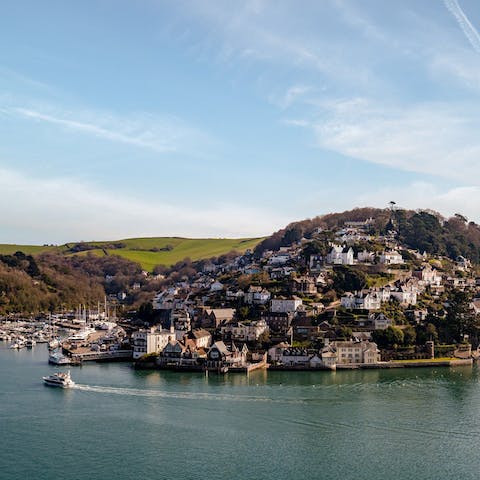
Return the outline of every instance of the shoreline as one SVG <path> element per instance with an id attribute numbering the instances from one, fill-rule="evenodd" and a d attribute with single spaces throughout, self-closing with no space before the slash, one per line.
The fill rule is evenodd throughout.
<path id="1" fill-rule="evenodd" d="M 242 368 L 231 368 L 226 372 L 219 372 L 218 369 L 206 369 L 201 366 L 189 366 L 187 367 L 159 365 L 150 362 L 145 364 L 134 362 L 133 367 L 139 370 L 167 370 L 177 372 L 196 372 L 205 374 L 206 370 L 215 373 L 248 373 L 253 370 L 276 371 L 306 372 L 323 371 L 350 370 L 368 370 L 389 369 L 412 368 L 423 368 L 469 366 L 473 366 L 474 359 L 470 358 L 468 359 L 424 360 L 414 361 L 410 360 L 404 361 L 381 362 L 376 364 L 339 364 L 332 368 L 324 366 L 312 368 L 301 366 L 294 366 L 272 365 L 266 364 L 252 369 Z"/>

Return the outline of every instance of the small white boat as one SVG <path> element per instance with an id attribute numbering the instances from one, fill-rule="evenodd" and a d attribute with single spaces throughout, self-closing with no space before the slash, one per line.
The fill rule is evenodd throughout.
<path id="1" fill-rule="evenodd" d="M 66 372 L 60 372 L 47 376 L 43 376 L 43 380 L 46 385 L 51 386 L 63 388 L 70 388 L 76 384 L 71 380 L 70 371 Z"/>

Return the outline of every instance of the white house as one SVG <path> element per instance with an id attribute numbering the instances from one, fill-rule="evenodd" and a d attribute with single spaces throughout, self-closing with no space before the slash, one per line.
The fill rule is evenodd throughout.
<path id="1" fill-rule="evenodd" d="M 277 266 L 281 265 L 285 265 L 291 258 L 290 254 L 288 253 L 279 253 L 272 255 L 268 260 L 268 264 Z"/>
<path id="2" fill-rule="evenodd" d="M 442 277 L 434 267 L 433 269 L 430 264 L 426 264 L 413 272 L 414 277 L 418 278 L 423 285 L 436 287 L 440 287 L 442 283 Z"/>
<path id="3" fill-rule="evenodd" d="M 271 299 L 271 295 L 269 291 L 260 286 L 250 286 L 248 290 L 245 294 L 245 303 L 249 304 L 258 305 L 262 305 L 266 303 Z"/>
<path id="4" fill-rule="evenodd" d="M 211 334 L 207 331 L 203 329 L 195 329 L 190 332 L 189 336 L 194 342 L 196 346 L 196 348 L 207 348 L 211 345 L 212 338 Z"/>
<path id="5" fill-rule="evenodd" d="M 406 286 L 402 286 L 397 289 L 390 292 L 390 297 L 396 299 L 400 304 L 407 305 L 416 305 L 417 301 L 417 290 L 414 288 L 410 288 Z"/>
<path id="6" fill-rule="evenodd" d="M 161 328 L 152 327 L 149 329 L 142 329 L 132 334 L 133 352 L 133 360 L 137 359 L 147 354 L 154 353 L 159 353 L 171 340 L 175 341 L 175 332 L 171 330 L 164 330 Z"/>
<path id="7" fill-rule="evenodd" d="M 182 340 L 187 333 L 191 330 L 191 319 L 189 314 L 186 309 L 173 309 L 170 314 L 170 320 L 171 324 L 174 328 L 175 332 L 175 338 L 178 340 Z"/>
<path id="8" fill-rule="evenodd" d="M 290 299 L 285 299 L 281 298 L 273 299 L 271 301 L 271 306 L 270 311 L 274 313 L 282 313 L 295 312 L 303 303 L 301 299 L 294 297 Z"/>
<path id="9" fill-rule="evenodd" d="M 226 291 L 226 299 L 230 301 L 235 301 L 240 299 L 244 297 L 244 292 L 241 290 L 235 291 L 230 289 Z"/>
<path id="10" fill-rule="evenodd" d="M 374 329 L 375 330 L 384 330 L 390 326 L 392 326 L 392 320 L 382 313 L 378 313 L 380 314 L 373 314 L 369 315 L 369 319 L 371 322 Z"/>
<path id="11" fill-rule="evenodd" d="M 393 250 L 394 251 L 385 251 L 380 254 L 379 259 L 380 264 L 389 265 L 403 264 L 404 262 L 402 255 L 397 251 Z"/>
<path id="12" fill-rule="evenodd" d="M 354 265 L 354 253 L 352 247 L 345 247 L 337 245 L 333 245 L 331 251 L 327 255 L 326 259 L 327 263 L 331 264 L 340 265 Z"/>
<path id="13" fill-rule="evenodd" d="M 348 309 L 355 309 L 376 310 L 380 308 L 382 302 L 380 297 L 377 292 L 363 291 L 354 293 L 346 292 L 344 296 L 341 297 L 341 306 Z"/>

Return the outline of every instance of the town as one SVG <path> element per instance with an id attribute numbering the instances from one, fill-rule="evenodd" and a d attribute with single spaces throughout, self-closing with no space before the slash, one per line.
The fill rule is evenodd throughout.
<path id="1" fill-rule="evenodd" d="M 413 366 L 468 364 L 478 357 L 478 328 L 480 316 L 480 282 L 475 265 L 466 257 L 458 255 L 454 259 L 409 248 L 399 241 L 393 215 L 388 230 L 378 234 L 372 218 L 346 222 L 333 229 L 317 227 L 306 236 L 292 239 L 289 245 L 238 254 L 233 253 L 189 266 L 166 279 L 164 274 L 142 272 L 143 281 L 132 284 L 131 290 L 140 290 L 154 281 L 163 285 L 134 311 L 117 318 L 116 310 L 127 295 L 124 291 L 111 296 L 95 309 L 81 306 L 69 315 L 53 315 L 44 324 L 45 331 L 38 333 L 38 323 L 26 330 L 29 340 L 48 339 L 53 350 L 49 361 L 60 364 L 79 364 L 89 361 L 132 360 L 136 367 L 194 371 L 245 372 L 263 368 L 282 370 L 332 370 L 344 368 L 387 368 Z M 0 327 L 0 338 L 11 340 L 13 349 L 26 346 L 24 325 L 7 318 Z M 62 338 L 51 332 L 52 326 L 75 329 Z"/>

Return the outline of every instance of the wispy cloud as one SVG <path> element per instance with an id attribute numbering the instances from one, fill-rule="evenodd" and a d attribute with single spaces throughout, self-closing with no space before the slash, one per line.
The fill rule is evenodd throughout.
<path id="1" fill-rule="evenodd" d="M 14 108 L 12 111 L 25 118 L 53 124 L 65 127 L 71 130 L 89 134 L 108 140 L 132 145 L 153 150 L 161 153 L 177 150 L 169 138 L 161 138 L 149 131 L 134 132 L 132 128 L 129 128 L 130 132 L 126 133 L 112 130 L 104 127 L 98 124 L 79 121 L 66 118 L 61 118 L 46 114 L 33 110 L 22 108 Z"/>
<path id="2" fill-rule="evenodd" d="M 444 0 L 445 5 L 450 12 L 454 17 L 465 35 L 476 52 L 480 54 L 480 36 L 478 32 L 472 24 L 460 6 L 457 0 Z"/>
<path id="3" fill-rule="evenodd" d="M 480 184 L 480 142 L 478 138 L 478 128 L 479 116 L 477 110 L 465 104 L 429 103 L 410 105 L 385 105 L 362 97 L 338 101 L 326 101 L 317 116 L 308 120 L 302 119 L 315 134 L 320 147 L 337 152 L 349 157 L 413 172 L 417 172 Z M 296 120 L 295 125 L 302 126 L 302 122 Z"/>
<path id="4" fill-rule="evenodd" d="M 45 179 L 28 176 L 20 172 L 7 169 L 0 169 L 0 188 L 3 198 L 15 198 L 15 202 L 0 202 L 0 214 L 2 221 L 2 231 L 0 235 L 0 242 L 16 242 L 23 243 L 38 242 L 58 243 L 75 240 L 114 239 L 136 236 L 169 236 L 173 235 L 193 237 L 237 237 L 266 235 L 293 220 L 260 208 L 247 208 L 240 204 L 228 203 L 222 200 L 218 204 L 182 206 L 157 199 L 143 200 L 109 192 L 90 184 L 86 184 L 71 178 L 53 178 Z"/>
<path id="5" fill-rule="evenodd" d="M 213 55 L 217 52 L 217 58 L 231 63 L 232 59 L 257 60 L 264 65 L 277 66 L 293 70 L 309 71 L 347 85 L 372 84 L 375 79 L 369 67 L 358 62 L 355 66 L 342 58 L 348 49 L 339 41 L 342 37 L 337 35 L 335 39 L 327 39 L 321 30 L 328 27 L 328 15 L 337 15 L 328 2 L 302 3 L 302 15 L 296 16 L 296 21 L 292 22 L 291 9 L 288 3 L 276 2 L 274 9 L 272 3 L 264 2 L 238 2 L 234 3 L 216 2 L 203 2 L 194 0 L 183 6 L 182 15 L 193 16 L 196 22 L 202 23 L 206 32 L 197 45 L 199 55 L 204 60 L 206 51 Z M 311 19 L 315 19 L 312 28 Z"/>
<path id="6" fill-rule="evenodd" d="M 94 137 L 111 142 L 127 145 L 160 153 L 171 153 L 175 152 L 193 154 L 198 157 L 207 156 L 217 142 L 208 134 L 187 124 L 174 116 L 161 116 L 157 114 L 139 113 L 135 112 L 128 115 L 121 115 L 116 113 L 80 108 L 67 108 L 45 103 L 31 102 L 25 106 L 20 106 L 10 98 L 5 106 L 0 105 L 0 113 L 28 121 L 34 122 L 59 128 L 66 132 Z"/>

